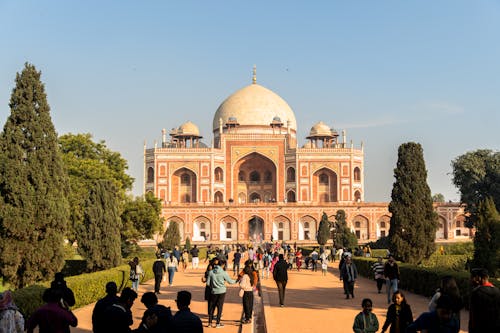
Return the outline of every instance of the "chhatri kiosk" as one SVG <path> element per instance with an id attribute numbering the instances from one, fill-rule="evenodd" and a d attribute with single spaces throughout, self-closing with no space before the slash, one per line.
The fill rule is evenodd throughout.
<path id="1" fill-rule="evenodd" d="M 364 158 L 363 145 L 356 147 L 351 143 L 347 143 L 346 131 L 339 132 L 321 121 L 312 125 L 305 145 L 298 147 L 296 117 L 290 106 L 278 94 L 256 83 L 255 69 L 251 84 L 235 92 L 220 104 L 213 117 L 213 143 L 210 147 L 203 143 L 203 138 L 197 126 L 189 121 L 173 129 L 169 133 L 163 128 L 161 146 L 155 144 L 154 148 L 144 147 L 144 191 L 154 193 L 162 202 L 162 215 L 165 219 L 165 231 L 168 223 L 178 223 L 182 241 L 189 237 L 193 243 L 204 244 L 241 243 L 250 240 L 262 241 L 281 240 L 301 244 L 316 243 L 316 232 L 324 211 L 332 222 L 338 209 L 345 210 L 349 225 L 361 243 L 375 240 L 382 236 L 388 235 L 390 215 L 387 202 L 370 203 L 364 202 Z M 469 229 L 464 226 L 463 208 L 456 204 L 440 204 L 435 207 L 439 217 L 440 226 L 436 235 L 438 239 L 468 238 Z"/>

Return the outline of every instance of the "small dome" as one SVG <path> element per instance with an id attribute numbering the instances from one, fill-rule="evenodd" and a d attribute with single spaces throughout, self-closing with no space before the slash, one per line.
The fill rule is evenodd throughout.
<path id="1" fill-rule="evenodd" d="M 320 121 L 311 128 L 309 136 L 332 136 L 332 131 L 328 125 L 327 125 L 321 121 Z"/>
<path id="2" fill-rule="evenodd" d="M 276 116 L 273 118 L 273 122 L 281 122 L 281 121 L 280 117 Z"/>
<path id="3" fill-rule="evenodd" d="M 237 118 L 233 116 L 231 116 L 228 118 L 228 122 L 237 122 Z"/>
<path id="4" fill-rule="evenodd" d="M 189 135 L 192 136 L 200 136 L 200 133 L 198 127 L 193 123 L 189 121 L 179 126 L 177 133 L 178 134 L 185 136 Z"/>

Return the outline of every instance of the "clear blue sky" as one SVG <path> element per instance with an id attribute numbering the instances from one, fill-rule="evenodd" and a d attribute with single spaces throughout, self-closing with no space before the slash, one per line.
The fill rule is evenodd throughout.
<path id="1" fill-rule="evenodd" d="M 356 145 L 365 142 L 365 200 L 370 201 L 385 201 L 390 199 L 398 145 L 415 140 L 423 145 L 429 184 L 433 193 L 443 193 L 447 200 L 458 200 L 459 196 L 451 181 L 451 160 L 467 151 L 483 148 L 500 150 L 500 1 L 416 1 L 142 1 L 45 1 L 0 0 L 0 127 L 10 112 L 8 105 L 16 74 L 27 60 L 42 71 L 54 124 L 59 134 L 71 133 L 92 133 L 95 140 L 105 140 L 109 148 L 119 152 L 129 161 L 129 173 L 136 179 L 133 194 L 142 194 L 144 139 L 151 148 L 154 140 L 161 141 L 161 128 L 171 129 L 190 119 L 199 126 L 205 142 L 210 143 L 212 118 L 219 104 L 233 92 L 251 83 L 252 66 L 256 63 L 258 83 L 274 91 L 286 100 L 297 117 L 299 141 L 301 145 L 312 124 L 321 120 L 338 130 L 344 129 Z"/>

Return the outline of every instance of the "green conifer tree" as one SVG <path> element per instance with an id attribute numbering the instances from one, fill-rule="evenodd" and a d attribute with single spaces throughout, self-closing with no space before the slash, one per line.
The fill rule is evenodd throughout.
<path id="1" fill-rule="evenodd" d="M 117 266 L 121 261 L 121 239 L 120 235 L 121 223 L 118 206 L 119 198 L 116 189 L 111 181 L 105 180 L 99 180 L 92 186 L 85 206 L 83 222 L 79 227 L 77 234 L 78 250 L 87 261 L 87 267 L 90 271 L 94 271 L 111 268 Z"/>
<path id="2" fill-rule="evenodd" d="M 473 267 L 479 267 L 486 268 L 492 276 L 498 276 L 500 268 L 500 215 L 496 209 L 494 200 L 490 197 L 480 203 L 477 211 L 476 232 L 474 238 L 474 250 Z"/>
<path id="3" fill-rule="evenodd" d="M 395 181 L 392 191 L 392 200 L 389 206 L 389 210 L 392 214 L 389 233 L 390 249 L 397 259 L 410 263 L 420 263 L 424 258 L 428 258 L 435 250 L 435 235 L 437 228 L 437 216 L 433 209 L 433 202 L 430 189 L 427 183 L 427 173 L 423 156 L 423 150 L 420 144 L 411 142 L 400 145 L 398 151 L 398 157 L 397 166 L 394 170 Z"/>
<path id="4" fill-rule="evenodd" d="M 173 221 L 170 221 L 170 222 L 165 233 L 164 232 L 163 240 L 161 243 L 164 249 L 174 249 L 174 247 L 180 245 L 180 233 L 178 223 Z"/>
<path id="5" fill-rule="evenodd" d="M 324 211 L 322 217 L 322 218 L 319 224 L 317 237 L 317 241 L 319 245 L 324 246 L 328 241 L 330 237 L 330 227 L 331 223 L 328 221 L 328 217 L 326 213 Z"/>
<path id="6" fill-rule="evenodd" d="M 64 266 L 64 234 L 66 229 L 69 212 L 67 197 L 68 188 L 67 177 L 57 145 L 57 135 L 50 116 L 50 111 L 40 74 L 33 65 L 26 63 L 22 72 L 16 75 L 16 85 L 12 93 L 9 106 L 11 111 L 0 137 L 0 273 L 6 282 L 20 288 L 38 281 L 49 279 Z"/>
<path id="7" fill-rule="evenodd" d="M 351 248 L 357 246 L 357 238 L 355 234 L 351 231 L 347 224 L 346 219 L 346 214 L 344 210 L 338 210 L 335 216 L 335 246 L 338 248 Z"/>

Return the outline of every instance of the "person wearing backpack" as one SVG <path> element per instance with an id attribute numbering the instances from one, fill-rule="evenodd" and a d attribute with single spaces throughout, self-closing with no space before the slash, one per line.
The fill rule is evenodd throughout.
<path id="1" fill-rule="evenodd" d="M 23 316 L 20 312 L 15 304 L 14 304 L 11 292 L 8 290 L 0 294 L 0 332 L 19 333 L 24 333 L 24 320 Z"/>

